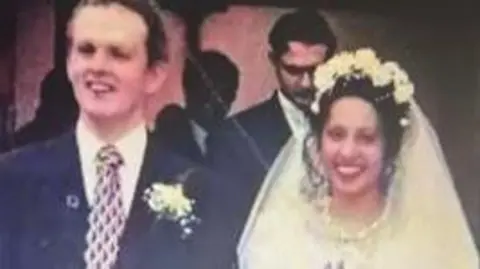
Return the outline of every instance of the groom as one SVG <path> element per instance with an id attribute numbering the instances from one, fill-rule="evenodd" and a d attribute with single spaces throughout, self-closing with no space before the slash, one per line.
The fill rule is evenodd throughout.
<path id="1" fill-rule="evenodd" d="M 228 205 L 228 186 L 222 186 L 222 180 L 213 183 L 216 177 L 169 152 L 147 133 L 143 113 L 144 100 L 160 85 L 166 73 L 162 65 L 165 59 L 165 35 L 160 19 L 148 1 L 100 0 L 81 1 L 74 11 L 68 27 L 69 50 L 67 60 L 67 69 L 80 110 L 79 119 L 74 130 L 56 139 L 44 143 L 32 145 L 2 157 L 0 161 L 0 269 L 24 269 L 31 268 L 46 269 L 115 268 L 220 269 L 219 263 L 226 258 L 222 229 L 228 226 L 228 214 L 235 211 Z M 180 183 L 184 185 L 186 198 L 195 199 L 193 210 L 180 215 L 187 217 L 195 215 L 198 219 L 187 224 L 169 219 L 158 219 L 159 212 L 145 198 L 145 190 L 159 182 L 166 184 Z M 175 209 L 180 203 L 167 197 L 162 200 Z M 218 256 L 205 256 L 213 251 L 205 246 L 218 247 Z"/>

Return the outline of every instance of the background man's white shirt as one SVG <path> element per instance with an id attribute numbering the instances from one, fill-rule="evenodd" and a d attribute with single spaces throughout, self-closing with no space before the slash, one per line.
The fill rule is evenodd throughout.
<path id="1" fill-rule="evenodd" d="M 279 90 L 277 94 L 279 101 L 281 107 L 288 124 L 292 133 L 294 137 L 302 142 L 306 135 L 309 131 L 309 124 L 307 119 L 302 111 L 298 108 Z"/>

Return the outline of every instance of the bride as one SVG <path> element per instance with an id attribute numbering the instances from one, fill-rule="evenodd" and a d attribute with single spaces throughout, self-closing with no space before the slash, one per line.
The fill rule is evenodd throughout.
<path id="1" fill-rule="evenodd" d="M 269 172 L 255 203 L 237 250 L 240 269 L 382 269 L 419 268 L 424 269 L 479 268 L 477 252 L 435 133 L 425 116 L 413 99 L 413 86 L 407 75 L 395 62 L 382 62 L 371 49 L 361 49 L 356 51 L 340 53 L 315 71 L 316 99 L 311 107 L 310 134 L 302 144 L 292 138 L 285 146 Z"/>

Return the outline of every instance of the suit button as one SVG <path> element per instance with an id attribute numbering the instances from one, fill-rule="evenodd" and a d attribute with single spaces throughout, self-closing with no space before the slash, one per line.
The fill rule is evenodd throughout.
<path id="1" fill-rule="evenodd" d="M 45 248 L 49 246 L 50 245 L 50 241 L 47 239 L 44 238 L 40 240 L 39 243 L 40 248 Z"/>

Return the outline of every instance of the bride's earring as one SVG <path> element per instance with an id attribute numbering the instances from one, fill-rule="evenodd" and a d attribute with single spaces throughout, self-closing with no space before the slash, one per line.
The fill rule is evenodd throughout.
<path id="1" fill-rule="evenodd" d="M 388 162 L 388 166 L 387 164 L 385 168 L 384 167 L 383 176 L 380 181 L 380 186 L 381 190 L 386 194 L 392 182 L 396 171 L 395 167 L 394 162 Z"/>
<path id="2" fill-rule="evenodd" d="M 312 184 L 317 188 L 323 185 L 327 184 L 327 179 L 326 172 L 324 167 L 324 163 L 318 151 L 319 149 L 316 142 L 315 141 L 310 149 L 310 155 L 312 162 L 312 168 L 315 176 L 314 176 Z"/>
<path id="3" fill-rule="evenodd" d="M 315 142 L 314 146 L 315 158 L 314 166 L 316 171 L 315 171 L 317 175 L 316 190 L 316 195 L 322 197 L 330 196 L 331 194 L 331 185 L 328 179 L 327 173 L 324 162 L 320 154 L 319 153 L 320 148 L 317 143 L 319 142 Z"/>
<path id="4" fill-rule="evenodd" d="M 319 155 L 315 160 L 316 160 L 314 164 L 315 169 L 316 179 L 314 183 L 315 185 L 316 195 L 317 197 L 321 197 L 330 196 L 331 194 L 331 186 L 329 182 L 324 163 Z"/>

